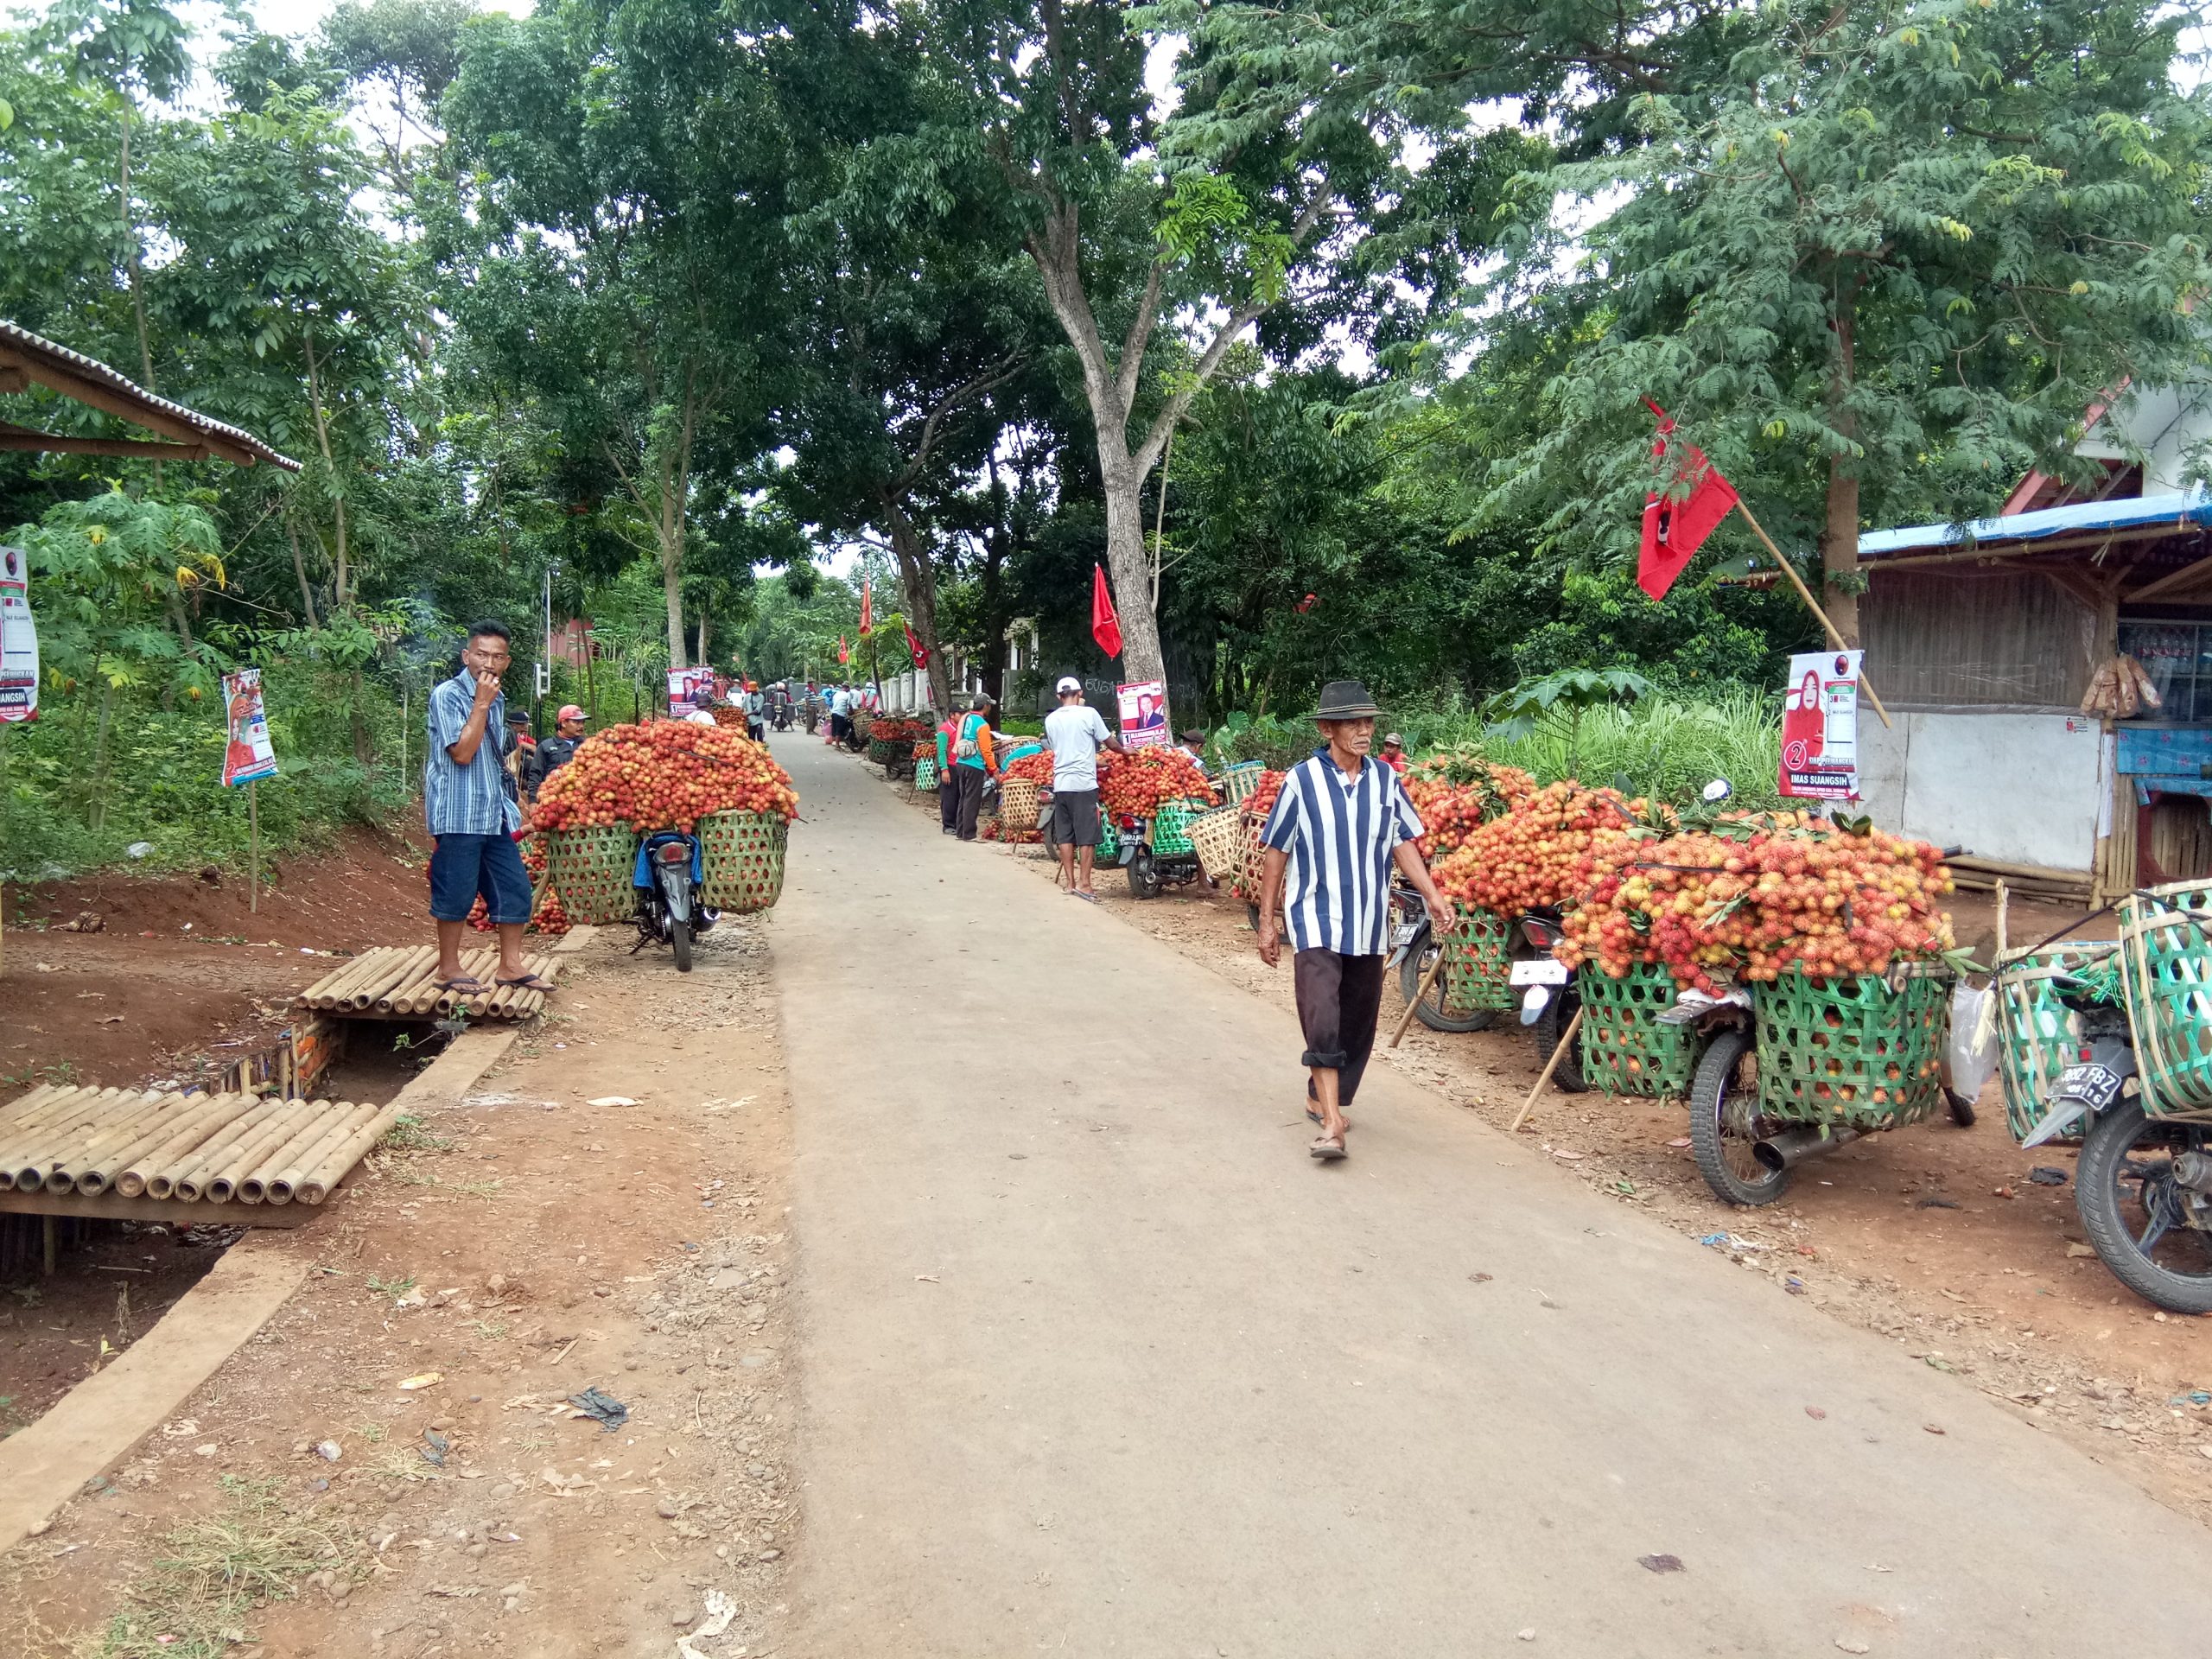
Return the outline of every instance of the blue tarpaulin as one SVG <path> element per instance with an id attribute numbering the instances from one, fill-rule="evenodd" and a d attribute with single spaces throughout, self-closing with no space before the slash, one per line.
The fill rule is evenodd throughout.
<path id="1" fill-rule="evenodd" d="M 1862 559 L 1904 552 L 1980 543 L 2027 541 L 2065 535 L 2164 526 L 2177 530 L 2212 525 L 2212 497 L 2197 488 L 2190 492 L 2079 503 L 2033 512 L 1986 518 L 1963 525 L 1939 524 L 1868 533 L 1859 537 L 1859 552 Z"/>

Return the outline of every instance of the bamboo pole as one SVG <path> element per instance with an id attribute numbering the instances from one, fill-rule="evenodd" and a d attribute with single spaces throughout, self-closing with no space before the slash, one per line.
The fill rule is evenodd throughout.
<path id="1" fill-rule="evenodd" d="M 200 1186 L 200 1196 L 207 1202 L 219 1204 L 230 1201 L 245 1174 L 272 1148 L 285 1143 L 315 1119 L 319 1109 L 330 1104 L 327 1100 L 289 1102 L 238 1143 L 234 1151 L 224 1154 Z"/>
<path id="2" fill-rule="evenodd" d="M 2005 963 L 2009 951 L 2009 892 L 2006 881 L 2001 877 L 1995 880 L 1995 965 L 2000 967 Z"/>
<path id="3" fill-rule="evenodd" d="M 63 1118 L 77 1114 L 86 1101 L 98 1098 L 98 1089 L 72 1087 L 57 1090 L 37 1107 L 6 1126 L 4 1135 L 0 1135 L 0 1191 L 11 1190 L 14 1185 L 14 1154 L 41 1143 L 37 1139 Z"/>
<path id="4" fill-rule="evenodd" d="M 319 1146 L 343 1126 L 355 1126 L 378 1109 L 372 1106 L 341 1106 L 338 1113 L 318 1113 L 309 1123 L 261 1155 L 238 1181 L 235 1196 L 239 1203 L 249 1205 L 262 1203 L 267 1197 L 270 1181 L 295 1162 L 307 1164 Z M 351 1127 L 344 1127 L 343 1132 L 351 1133 Z"/>
<path id="5" fill-rule="evenodd" d="M 14 1141 L 0 1155 L 0 1171 L 13 1176 L 13 1185 L 23 1192 L 36 1191 L 43 1185 L 47 1164 L 59 1149 L 99 1122 L 124 1096 L 119 1088 L 102 1089 L 70 1103 L 67 1109 Z"/>
<path id="6" fill-rule="evenodd" d="M 224 1127 L 247 1108 L 249 1097 L 240 1095 L 225 1095 L 213 1097 L 190 1119 L 179 1123 L 169 1135 L 131 1157 L 112 1180 L 111 1190 L 118 1196 L 135 1197 L 147 1192 L 152 1181 L 166 1166 L 223 1130 Z M 162 1192 L 152 1196 L 166 1197 L 169 1189 L 165 1182 Z"/>
<path id="7" fill-rule="evenodd" d="M 349 1000 L 356 1010 L 368 1010 L 383 995 L 404 984 L 423 967 L 435 963 L 435 946 L 425 946 L 400 954 L 353 988 Z"/>
<path id="8" fill-rule="evenodd" d="M 1775 559 L 1777 565 L 1822 627 L 1834 648 L 1840 651 L 1853 650 L 1833 624 L 1787 557 L 1783 556 L 1749 508 L 1739 497 L 1734 505 Z M 1863 660 L 1859 682 L 1886 728 L 1894 727 L 1889 715 L 1864 672 Z"/>
<path id="9" fill-rule="evenodd" d="M 241 1095 L 230 1097 L 233 1103 L 229 1114 L 215 1116 L 188 1137 L 181 1135 L 169 1145 L 161 1163 L 147 1168 L 143 1186 L 146 1196 L 164 1199 L 173 1196 L 178 1178 L 201 1162 L 206 1154 L 265 1110 L 267 1104 Z M 118 1178 L 116 1191 L 122 1192 L 124 1178 Z M 141 1159 L 140 1165 L 149 1165 L 151 1160 Z"/>
<path id="10" fill-rule="evenodd" d="M 0 1128 L 16 1120 L 21 1115 L 61 1093 L 69 1086 L 48 1084 L 37 1086 L 24 1095 L 0 1108 Z"/>
<path id="11" fill-rule="evenodd" d="M 399 947 L 374 947 L 355 961 L 353 970 L 328 992 L 330 1007 L 344 1006 L 365 986 L 374 983 L 406 953 Z"/>
<path id="12" fill-rule="evenodd" d="M 364 1123 L 381 1116 L 384 1109 L 368 1108 L 369 1117 L 351 1122 L 334 1122 L 327 1125 L 319 1136 L 290 1156 L 284 1166 L 268 1177 L 264 1183 L 264 1200 L 273 1205 L 292 1202 L 298 1194 L 298 1188 L 330 1154 L 358 1135 Z M 391 1120 L 396 1122 L 398 1113 L 395 1109 Z"/>
<path id="13" fill-rule="evenodd" d="M 137 1134 L 100 1154 L 97 1167 L 90 1160 L 78 1179 L 78 1191 L 92 1197 L 116 1186 L 122 1173 L 143 1155 L 176 1139 L 196 1124 L 213 1125 L 236 1115 L 242 1096 L 221 1095 L 202 1097 L 181 1097 L 175 1110 L 151 1125 L 143 1126 Z"/>
<path id="14" fill-rule="evenodd" d="M 289 1109 L 289 1103 L 257 1100 L 255 1106 L 231 1122 L 224 1129 L 173 1165 L 169 1194 L 154 1193 L 156 1197 L 173 1195 L 181 1200 L 195 1201 L 200 1198 L 208 1181 L 229 1163 L 232 1158 L 279 1113 Z"/>
<path id="15" fill-rule="evenodd" d="M 123 1144 L 147 1126 L 168 1117 L 177 1096 L 160 1090 L 145 1090 L 133 1099 L 127 1098 L 96 1128 L 61 1150 L 43 1184 L 48 1192 L 65 1193 L 75 1188 L 81 1174 L 99 1157 Z"/>
<path id="16" fill-rule="evenodd" d="M 373 1006 L 378 1012 L 389 1012 L 397 998 L 435 967 L 436 947 L 426 947 L 409 958 L 399 975 L 374 998 Z"/>
<path id="17" fill-rule="evenodd" d="M 21 1129 L 29 1128 L 58 1110 L 65 1109 L 67 1100 L 84 1090 L 81 1085 L 48 1085 L 35 1090 L 8 1106 L 0 1119 L 0 1141 Z"/>
<path id="18" fill-rule="evenodd" d="M 323 1202 L 332 1186 L 337 1184 L 386 1132 L 401 1114 L 397 1104 L 385 1107 L 369 1124 L 331 1154 L 293 1189 L 300 1201 L 314 1205 Z"/>
<path id="19" fill-rule="evenodd" d="M 350 991 L 352 985 L 365 976 L 374 964 L 373 960 L 385 947 L 378 947 L 334 970 L 302 994 L 301 1000 L 315 1007 L 327 1009 L 334 1006 L 338 999 Z"/>
<path id="20" fill-rule="evenodd" d="M 1393 1049 L 1399 1046 L 1421 1002 L 1426 996 L 1443 968 L 1447 953 L 1440 944 L 1438 955 L 1424 975 L 1417 988 L 1415 995 L 1408 1003 L 1394 1031 L 1389 1046 Z"/>
<path id="21" fill-rule="evenodd" d="M 1509 1133 L 1517 1132 L 1533 1109 L 1542 1090 L 1548 1084 L 1577 1034 L 1584 1015 L 1584 1009 L 1579 1005 L 1528 1097 L 1509 1128 Z"/>
<path id="22" fill-rule="evenodd" d="M 257 803 L 257 780 L 248 780 L 248 793 L 250 831 L 250 858 L 249 906 L 250 913 L 257 913 L 259 855 Z"/>

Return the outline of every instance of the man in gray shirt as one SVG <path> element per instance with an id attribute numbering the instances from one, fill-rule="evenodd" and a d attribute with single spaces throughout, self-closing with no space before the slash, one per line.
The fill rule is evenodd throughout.
<path id="1" fill-rule="evenodd" d="M 1052 826 L 1064 884 L 1076 896 L 1096 904 L 1092 883 L 1096 847 L 1099 841 L 1097 754 L 1100 747 L 1123 753 L 1122 747 L 1096 711 L 1085 704 L 1079 680 L 1065 675 L 1056 684 L 1060 705 L 1045 720 L 1045 736 L 1054 757 Z"/>

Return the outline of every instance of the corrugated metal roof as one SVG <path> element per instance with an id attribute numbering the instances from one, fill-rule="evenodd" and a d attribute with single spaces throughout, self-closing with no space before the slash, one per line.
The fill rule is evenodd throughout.
<path id="1" fill-rule="evenodd" d="M 2190 492 L 2088 502 L 1984 519 L 1964 525 L 1937 524 L 1862 535 L 1858 548 L 1861 559 L 1929 549 L 2036 540 L 2070 533 L 2166 528 L 2181 529 L 2212 525 L 2212 499 L 2200 488 Z"/>
<path id="2" fill-rule="evenodd" d="M 299 472 L 301 463 L 278 452 L 251 434 L 148 391 L 111 367 L 4 320 L 0 320 L 0 342 L 33 362 L 41 362 L 60 372 L 95 385 L 138 409 L 289 471 Z"/>

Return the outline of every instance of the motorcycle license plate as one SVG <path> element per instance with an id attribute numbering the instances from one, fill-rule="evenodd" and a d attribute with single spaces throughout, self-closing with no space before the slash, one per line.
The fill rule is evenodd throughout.
<path id="1" fill-rule="evenodd" d="M 1510 969 L 1509 983 L 1515 987 L 1564 985 L 1569 982 L 1573 972 L 1567 965 L 1549 957 L 1515 961 Z"/>
<path id="2" fill-rule="evenodd" d="M 2101 1113 L 2117 1097 L 2123 1079 L 2106 1066 L 2089 1063 L 2067 1066 L 2059 1075 L 2054 1094 L 2082 1100 Z"/>
<path id="3" fill-rule="evenodd" d="M 1413 923 L 1401 923 L 1392 930 L 1391 943 L 1394 950 L 1402 950 L 1412 943 L 1419 931 L 1419 925 Z"/>

